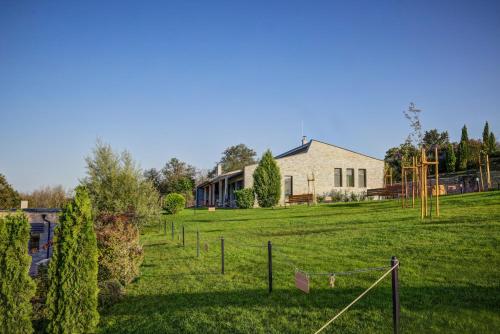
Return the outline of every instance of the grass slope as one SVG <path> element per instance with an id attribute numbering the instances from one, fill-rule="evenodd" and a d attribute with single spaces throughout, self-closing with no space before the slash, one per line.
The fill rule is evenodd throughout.
<path id="1" fill-rule="evenodd" d="M 131 284 L 123 301 L 102 312 L 100 333 L 312 333 L 356 297 L 383 273 L 378 271 L 337 278 L 336 288 L 328 288 L 328 277 L 313 276 L 309 295 L 294 288 L 294 268 L 315 272 L 343 271 L 360 268 L 389 265 L 390 257 L 395 254 L 401 261 L 400 282 L 402 316 L 401 321 L 402 331 L 408 333 L 498 333 L 500 329 L 500 192 L 443 197 L 441 203 L 441 218 L 423 221 L 419 220 L 419 208 L 402 210 L 398 201 L 383 201 L 295 207 L 283 209 L 219 210 L 212 212 L 187 210 L 175 218 L 176 230 L 175 240 L 171 241 L 170 224 L 166 234 L 156 226 L 144 229 L 142 238 L 146 254 L 141 277 Z M 393 331 L 390 276 L 327 329 L 325 333 L 388 333 Z M 267 250 L 264 246 L 270 239 L 274 244 L 274 292 L 267 294 Z M 226 275 L 220 275 L 220 238 L 225 237 Z M 196 258 L 196 230 L 200 231 L 202 248 L 200 259 Z M 185 225 L 186 247 L 180 247 L 180 225 Z M 206 242 L 209 250 L 203 250 Z"/>

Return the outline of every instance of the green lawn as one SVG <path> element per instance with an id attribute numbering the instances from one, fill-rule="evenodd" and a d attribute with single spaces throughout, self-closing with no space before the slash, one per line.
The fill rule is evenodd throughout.
<path id="1" fill-rule="evenodd" d="M 500 333 L 500 191 L 441 198 L 441 218 L 420 221 L 418 208 L 402 210 L 398 201 L 380 201 L 269 209 L 198 211 L 187 210 L 175 219 L 176 231 L 175 240 L 171 241 L 170 224 L 166 234 L 156 226 L 145 228 L 142 237 L 145 253 L 141 277 L 129 286 L 123 301 L 101 312 L 100 333 L 313 333 L 377 279 L 384 272 L 376 271 L 337 278 L 336 288 L 329 288 L 327 277 L 313 276 L 310 295 L 297 290 L 294 285 L 294 267 L 310 272 L 343 271 L 368 267 L 388 266 L 392 255 L 400 258 L 401 327 L 403 333 Z M 325 333 L 390 333 L 393 327 L 390 276 L 328 328 Z M 272 294 L 267 293 L 267 250 L 264 246 L 269 239 L 273 242 L 274 290 Z M 220 275 L 220 235 L 225 237 L 226 274 Z M 196 230 L 200 231 L 202 248 L 200 258 L 196 257 Z M 186 244 L 184 248 L 179 244 L 180 225 L 186 226 Z M 203 249 L 206 242 L 208 246 L 208 252 Z"/>

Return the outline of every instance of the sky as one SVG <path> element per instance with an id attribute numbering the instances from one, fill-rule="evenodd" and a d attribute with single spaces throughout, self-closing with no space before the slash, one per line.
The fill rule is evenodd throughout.
<path id="1" fill-rule="evenodd" d="M 18 191 L 28 192 L 47 185 L 76 186 L 85 175 L 85 160 L 99 138 L 118 151 L 128 150 L 143 169 L 160 168 L 173 156 L 200 168 L 212 168 L 226 147 L 244 143 L 261 154 L 268 148 L 278 154 L 299 145 L 302 134 L 343 147 L 381 158 L 388 148 L 402 143 L 411 130 L 402 113 L 412 101 L 420 109 L 423 129 L 448 130 L 452 141 L 458 141 L 462 125 L 467 124 L 470 137 L 479 138 L 486 120 L 500 138 L 500 1 L 495 1 L 100 1 L 28 1 L 0 0 L 0 171 Z"/>

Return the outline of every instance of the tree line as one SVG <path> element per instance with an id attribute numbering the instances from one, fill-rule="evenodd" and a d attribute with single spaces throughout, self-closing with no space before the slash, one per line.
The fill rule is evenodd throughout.
<path id="1" fill-rule="evenodd" d="M 462 127 L 460 141 L 456 142 L 450 141 L 448 131 L 441 132 L 436 129 L 428 130 L 422 133 L 421 121 L 419 116 L 421 111 L 412 103 L 407 110 L 403 112 L 406 118 L 409 120 L 411 131 L 406 140 L 398 146 L 390 148 L 386 152 L 384 160 L 387 166 L 392 169 L 393 179 L 397 181 L 401 180 L 401 170 L 402 164 L 410 165 L 413 156 L 419 156 L 421 147 L 433 150 L 436 146 L 439 150 L 439 172 L 444 173 L 449 173 L 471 169 L 478 169 L 479 156 L 484 154 L 493 155 L 497 154 L 500 148 L 495 136 L 487 121 L 484 126 L 481 139 L 473 139 L 469 138 L 467 126 Z"/>

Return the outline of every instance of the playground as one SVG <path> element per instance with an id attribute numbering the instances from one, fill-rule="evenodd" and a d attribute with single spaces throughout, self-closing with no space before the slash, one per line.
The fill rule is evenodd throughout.
<path id="1" fill-rule="evenodd" d="M 145 227 L 142 237 L 145 253 L 141 276 L 128 287 L 127 294 L 122 301 L 101 312 L 100 333 L 314 333 L 354 300 L 391 268 L 391 256 L 399 258 L 400 330 L 404 333 L 478 332 L 495 333 L 500 330 L 500 284 L 500 191 L 487 192 L 439 197 L 440 214 L 421 218 L 420 198 L 415 196 L 415 206 L 395 200 L 292 206 L 288 208 L 235 210 L 185 210 L 178 216 L 169 216 L 155 226 Z M 393 331 L 393 310 L 390 274 L 324 329 L 323 333 L 389 333 Z M 296 288 L 297 271 L 307 276 L 308 293 Z M 269 240 L 272 244 L 272 292 L 269 292 Z M 221 237 L 224 238 L 224 270 L 222 266 Z"/>

